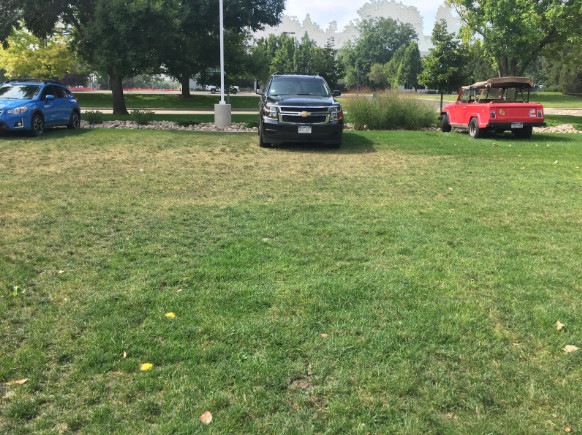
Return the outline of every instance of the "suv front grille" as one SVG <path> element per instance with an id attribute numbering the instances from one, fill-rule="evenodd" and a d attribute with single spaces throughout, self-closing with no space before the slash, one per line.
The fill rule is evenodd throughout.
<path id="1" fill-rule="evenodd" d="M 281 119 L 282 117 L 282 122 L 287 123 L 295 123 L 299 124 L 312 123 L 323 123 L 327 122 L 327 115 L 323 116 L 308 116 L 288 115 L 282 114 Z"/>
<path id="2" fill-rule="evenodd" d="M 329 116 L 330 108 L 326 106 L 315 107 L 287 106 L 282 106 L 280 109 L 280 117 L 279 121 L 283 123 L 296 124 L 321 124 L 329 122 Z"/>

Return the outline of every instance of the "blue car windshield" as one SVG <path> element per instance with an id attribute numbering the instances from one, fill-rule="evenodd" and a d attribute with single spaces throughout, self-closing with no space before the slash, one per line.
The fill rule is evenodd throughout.
<path id="1" fill-rule="evenodd" d="M 36 97 L 41 89 L 41 85 L 35 85 L 27 84 L 25 85 L 6 85 L 0 86 L 0 99 L 30 100 Z"/>
<path id="2" fill-rule="evenodd" d="M 326 84 L 322 79 L 311 77 L 302 77 L 293 76 L 289 77 L 273 77 L 268 93 L 269 96 L 286 95 L 303 95 L 329 97 L 331 92 Z"/>

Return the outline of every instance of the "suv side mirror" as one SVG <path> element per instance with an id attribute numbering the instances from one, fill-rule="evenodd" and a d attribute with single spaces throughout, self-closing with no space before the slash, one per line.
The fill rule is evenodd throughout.
<path id="1" fill-rule="evenodd" d="M 333 97 L 337 97 L 341 96 L 341 91 L 337 90 L 333 90 L 332 95 Z"/>
<path id="2" fill-rule="evenodd" d="M 46 101 L 51 101 L 55 99 L 55 96 L 50 94 L 48 95 L 46 95 L 45 98 Z"/>
<path id="3" fill-rule="evenodd" d="M 264 90 L 262 90 L 258 88 L 256 90 L 256 94 L 260 95 L 264 95 L 265 94 Z"/>

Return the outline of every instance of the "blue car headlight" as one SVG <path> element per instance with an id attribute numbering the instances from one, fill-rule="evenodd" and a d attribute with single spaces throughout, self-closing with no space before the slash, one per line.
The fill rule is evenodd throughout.
<path id="1" fill-rule="evenodd" d="M 6 113 L 11 114 L 21 114 L 27 111 L 28 107 L 26 106 L 21 106 L 19 107 L 7 110 L 6 109 Z"/>

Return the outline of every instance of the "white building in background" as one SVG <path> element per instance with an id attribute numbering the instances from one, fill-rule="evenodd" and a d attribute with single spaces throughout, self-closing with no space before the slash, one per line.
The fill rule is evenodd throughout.
<path id="1" fill-rule="evenodd" d="M 411 6 L 407 6 L 393 0 L 372 0 L 358 10 L 358 18 L 350 23 L 342 29 L 338 29 L 337 22 L 333 21 L 324 29 L 312 21 L 308 12 L 302 22 L 297 16 L 283 16 L 281 23 L 277 26 L 268 28 L 255 34 L 256 38 L 265 37 L 271 34 L 287 33 L 300 40 L 307 31 L 310 38 L 315 41 L 318 46 L 323 47 L 331 40 L 335 48 L 340 48 L 349 40 L 355 40 L 358 34 L 356 23 L 358 19 L 377 17 L 391 18 L 401 22 L 411 24 L 419 36 L 419 47 L 421 54 L 426 54 L 432 46 L 431 35 L 423 35 L 423 20 L 418 8 Z M 449 32 L 457 32 L 461 26 L 460 18 L 454 16 L 449 8 L 440 5 L 435 18 L 435 22 L 444 19 L 447 23 Z"/>

